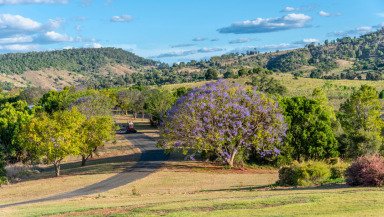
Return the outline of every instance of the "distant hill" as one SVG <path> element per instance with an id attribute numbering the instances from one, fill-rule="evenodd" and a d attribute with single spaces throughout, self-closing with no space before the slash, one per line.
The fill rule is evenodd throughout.
<path id="1" fill-rule="evenodd" d="M 250 73 L 254 73 L 254 68 L 265 70 L 272 70 L 277 73 L 291 73 L 298 77 L 302 76 L 326 79 L 355 79 L 382 80 L 382 75 L 384 71 L 384 28 L 358 37 L 345 37 L 330 41 L 326 40 L 322 45 L 311 43 L 302 48 L 285 51 L 279 51 L 267 53 L 261 53 L 255 49 L 242 54 L 236 53 L 225 54 L 213 57 L 209 61 L 205 60 L 175 63 L 171 67 L 167 64 L 143 58 L 121 49 L 109 48 L 98 48 L 74 49 L 55 51 L 21 53 L 0 55 L 0 78 L 5 89 L 10 89 L 13 85 L 18 87 L 39 86 L 46 88 L 57 89 L 68 85 L 87 84 L 95 88 L 106 88 L 130 85 L 162 85 L 192 82 L 205 80 L 205 74 L 208 69 L 214 69 L 221 78 L 229 70 L 236 78 L 238 70 L 245 69 Z"/>
<path id="2" fill-rule="evenodd" d="M 98 79 L 105 78 L 112 79 L 123 76 L 131 73 L 143 71 L 147 69 L 157 67 L 158 62 L 140 57 L 130 52 L 121 49 L 109 48 L 82 48 L 78 49 L 69 49 L 52 51 L 20 53 L 12 53 L 0 55 L 0 78 L 7 90 L 13 85 L 17 87 L 37 86 L 41 86 L 45 88 L 55 89 L 74 84 L 78 84 L 90 79 Z"/>

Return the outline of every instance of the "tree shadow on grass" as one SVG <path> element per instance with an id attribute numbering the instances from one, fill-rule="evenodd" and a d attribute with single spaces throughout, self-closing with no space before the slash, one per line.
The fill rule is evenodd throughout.
<path id="1" fill-rule="evenodd" d="M 87 161 L 85 166 L 81 166 L 81 161 L 72 162 L 66 163 L 61 164 L 60 175 L 63 176 L 86 175 L 104 174 L 115 173 L 119 173 L 129 168 L 135 164 L 135 162 L 139 161 L 142 153 L 134 153 L 129 155 L 112 157 L 91 159 Z M 48 167 L 43 169 L 40 174 L 36 174 L 32 175 L 27 178 L 20 181 L 21 182 L 51 178 L 56 177 L 53 165 L 51 165 Z"/>

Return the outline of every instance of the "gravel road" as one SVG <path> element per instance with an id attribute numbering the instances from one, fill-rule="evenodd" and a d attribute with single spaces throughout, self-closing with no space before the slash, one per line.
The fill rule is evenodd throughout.
<path id="1" fill-rule="evenodd" d="M 156 142 L 150 138 L 140 133 L 136 133 L 134 134 L 126 134 L 126 138 L 135 146 L 139 148 L 142 152 L 140 160 L 133 166 L 129 168 L 125 171 L 121 173 L 100 182 L 73 191 L 39 199 L 16 203 L 11 204 L 1 205 L 0 208 L 4 208 L 8 207 L 28 204 L 41 202 L 58 200 L 72 198 L 81 196 L 94 194 L 98 192 L 104 192 L 127 184 L 132 182 L 143 178 L 154 172 L 162 166 L 168 159 L 169 155 L 164 154 L 163 150 L 156 148 Z"/>

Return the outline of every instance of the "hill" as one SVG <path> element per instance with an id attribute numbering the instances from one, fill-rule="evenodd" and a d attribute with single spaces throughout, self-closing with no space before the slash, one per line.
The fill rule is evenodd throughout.
<path id="1" fill-rule="evenodd" d="M 4 83 L 5 89 L 9 89 L 13 86 L 19 87 L 40 86 L 44 88 L 55 89 L 61 88 L 69 85 L 82 83 L 88 80 L 95 80 L 112 79 L 123 76 L 130 73 L 138 72 L 158 66 L 158 62 L 140 57 L 130 52 L 121 49 L 109 48 L 81 48 L 79 49 L 71 49 L 52 51 L 20 53 L 12 53 L 0 55 L 0 79 Z"/>
<path id="2" fill-rule="evenodd" d="M 236 77 L 244 75 L 244 68 L 247 74 L 252 74 L 261 70 L 272 70 L 278 73 L 290 73 L 297 77 L 306 77 L 327 79 L 372 80 L 382 80 L 382 74 L 384 70 L 384 29 L 375 31 L 356 38 L 346 37 L 330 41 L 325 40 L 324 44 L 311 43 L 303 48 L 265 53 L 255 50 L 240 54 L 236 53 L 225 54 L 213 57 L 209 61 L 205 60 L 175 63 L 171 66 L 141 57 L 121 49 L 109 48 L 99 48 L 75 49 L 55 51 L 22 53 L 0 55 L 0 78 L 3 82 L 3 86 L 8 90 L 13 86 L 21 87 L 34 86 L 40 86 L 51 89 L 58 89 L 69 85 L 86 84 L 98 89 L 124 86 L 129 85 L 164 85 L 195 82 L 206 80 L 206 73 L 208 69 L 212 69 L 220 76 L 228 77 L 223 74 L 229 71 Z M 243 68 L 242 74 L 237 72 Z"/>

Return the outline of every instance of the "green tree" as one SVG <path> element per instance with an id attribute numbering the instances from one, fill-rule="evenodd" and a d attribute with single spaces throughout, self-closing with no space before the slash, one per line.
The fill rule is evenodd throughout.
<path id="1" fill-rule="evenodd" d="M 0 93 L 4 92 L 3 91 L 3 86 L 1 81 L 0 83 Z"/>
<path id="2" fill-rule="evenodd" d="M 0 146 L 0 188 L 1 186 L 1 185 L 7 182 L 7 173 L 5 169 L 6 164 L 5 155 L 3 153 L 3 149 L 2 151 Z"/>
<path id="3" fill-rule="evenodd" d="M 21 160 L 24 150 L 20 145 L 18 140 L 18 136 L 22 129 L 24 124 L 29 122 L 33 116 L 30 111 L 25 101 L 18 101 L 14 103 L 8 103 L 8 102 L 0 107 L 0 139 L 1 145 L 7 155 L 7 159 L 12 163 L 14 163 Z"/>
<path id="4" fill-rule="evenodd" d="M 248 75 L 248 72 L 246 68 L 243 68 L 239 70 L 238 73 L 239 77 Z"/>
<path id="5" fill-rule="evenodd" d="M 282 95 L 286 93 L 287 92 L 287 88 L 279 83 L 279 82 L 272 77 L 268 77 L 268 76 L 264 74 L 259 77 L 253 76 L 251 82 L 247 82 L 247 84 L 257 87 L 258 92 L 259 91 L 263 91 L 270 94 L 278 94 Z"/>
<path id="6" fill-rule="evenodd" d="M 317 100 L 309 99 L 303 96 L 299 96 L 297 97 L 281 99 L 279 105 L 283 108 L 285 120 L 288 125 L 287 135 L 285 144 L 296 160 L 305 159 L 324 159 L 330 157 L 335 157 L 339 154 L 337 150 L 338 144 L 336 139 L 333 134 L 330 117 L 329 113 L 325 110 Z"/>
<path id="7" fill-rule="evenodd" d="M 23 126 L 23 131 L 19 135 L 19 137 L 22 142 L 22 147 L 30 151 L 35 153 L 39 156 L 45 156 L 45 164 L 53 163 L 55 170 L 56 176 L 60 176 L 60 167 L 62 160 L 63 160 L 70 155 L 77 155 L 81 154 L 81 149 L 84 145 L 83 137 L 81 136 L 82 130 L 83 132 L 82 126 L 86 118 L 78 111 L 76 107 L 71 110 L 54 112 L 52 115 L 43 114 L 33 119 L 28 123 Z"/>
<path id="8" fill-rule="evenodd" d="M 152 95 L 147 99 L 146 106 L 146 110 L 148 114 L 149 112 L 151 119 L 151 124 L 154 125 L 158 125 L 163 117 L 164 117 L 167 110 L 170 109 L 175 102 L 176 98 L 169 90 L 163 89 L 156 89 Z"/>
<path id="9" fill-rule="evenodd" d="M 224 78 L 234 78 L 235 76 L 234 72 L 231 70 L 227 70 L 224 74 Z"/>
<path id="10" fill-rule="evenodd" d="M 322 89 L 321 87 L 316 87 L 318 88 L 315 88 L 312 94 L 313 98 L 313 99 L 317 100 L 320 104 L 320 105 L 324 111 L 326 111 L 329 115 L 331 120 L 336 120 L 336 117 L 333 106 L 329 104 L 329 101 L 325 93 Z"/>
<path id="11" fill-rule="evenodd" d="M 82 166 L 84 166 L 88 158 L 91 157 L 98 147 L 102 147 L 106 141 L 109 141 L 115 138 L 115 134 L 116 126 L 111 116 L 103 116 L 99 117 L 93 117 L 86 120 L 82 125 L 81 133 L 81 137 L 83 137 L 82 141 L 84 141 L 83 145 L 79 147 L 80 149 L 80 154 L 82 157 Z"/>
<path id="12" fill-rule="evenodd" d="M 372 154 L 378 150 L 382 140 L 381 131 L 384 126 L 384 124 L 380 117 L 380 110 L 382 107 L 378 99 L 377 91 L 374 87 L 366 85 L 362 85 L 358 91 L 354 92 L 350 99 L 348 99 L 340 106 L 340 110 L 343 112 L 340 118 L 341 120 L 341 124 L 350 142 L 347 151 L 351 157 L 355 157 L 368 154 Z"/>
<path id="13" fill-rule="evenodd" d="M 212 68 L 209 68 L 205 74 L 206 81 L 207 80 L 219 79 L 218 78 L 218 74 L 216 70 Z"/>

